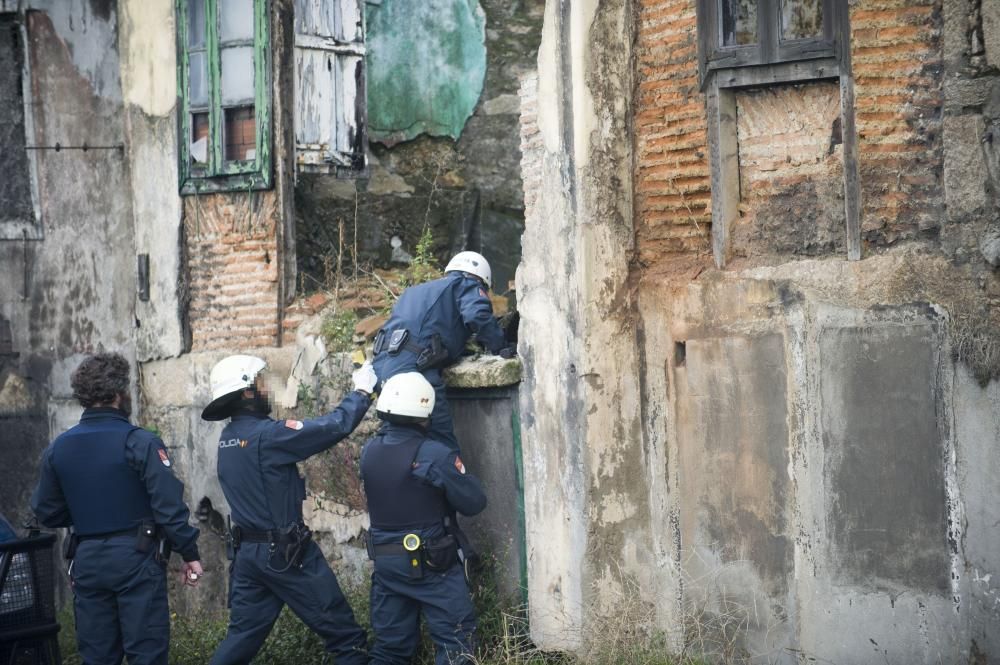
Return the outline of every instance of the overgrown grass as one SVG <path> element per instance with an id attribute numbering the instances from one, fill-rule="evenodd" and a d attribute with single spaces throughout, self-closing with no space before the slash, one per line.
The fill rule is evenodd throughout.
<path id="1" fill-rule="evenodd" d="M 705 661 L 689 655 L 672 656 L 662 636 L 647 634 L 641 626 L 631 624 L 637 617 L 627 610 L 601 620 L 593 627 L 589 650 L 581 656 L 541 651 L 533 644 L 528 633 L 526 608 L 517 600 L 502 593 L 495 583 L 495 565 L 487 565 L 474 581 L 472 595 L 477 609 L 479 630 L 475 665 L 704 665 Z M 226 634 L 227 612 L 222 611 L 189 616 L 171 614 L 170 665 L 205 665 Z M 322 641 L 285 607 L 264 646 L 253 662 L 257 665 L 300 665 L 325 662 Z M 72 607 L 68 605 L 60 614 L 60 644 L 64 665 L 82 665 L 76 646 Z M 360 625 L 370 634 L 368 589 L 367 585 L 344 590 Z M 415 665 L 432 665 L 434 658 L 433 646 L 425 630 L 422 643 L 414 660 Z"/>
<path id="2" fill-rule="evenodd" d="M 350 310 L 343 310 L 335 313 L 324 318 L 320 327 L 320 332 L 329 353 L 337 353 L 349 351 L 355 347 L 353 342 L 355 327 L 358 321 L 356 314 Z"/>

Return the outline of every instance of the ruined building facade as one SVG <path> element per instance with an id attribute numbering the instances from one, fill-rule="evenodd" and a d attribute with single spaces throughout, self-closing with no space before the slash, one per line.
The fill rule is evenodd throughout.
<path id="1" fill-rule="evenodd" d="M 323 387 L 333 401 L 345 368 L 327 360 L 311 317 L 324 307 L 333 275 L 406 258 L 430 228 L 436 254 L 481 247 L 494 261 L 502 291 L 515 276 L 523 376 L 519 391 L 473 386 L 457 420 L 472 431 L 488 417 L 510 446 L 502 463 L 513 493 L 495 491 L 495 506 L 524 504 L 510 535 L 524 561 L 532 635 L 542 648 L 584 650 L 619 617 L 666 636 L 669 647 L 748 654 L 775 661 L 938 663 L 1000 658 L 1000 534 L 997 530 L 1000 282 L 1000 3 L 984 0 L 480 0 L 302 2 L 287 0 L 0 0 L 0 482 L 0 509 L 15 520 L 25 517 L 40 450 L 79 416 L 67 377 L 85 353 L 100 349 L 122 351 L 134 362 L 140 422 L 161 431 L 206 533 L 206 557 L 222 557 L 217 528 L 227 508 L 212 474 L 217 426 L 200 420 L 210 366 L 227 352 L 254 351 L 290 380 L 284 405 L 302 409 L 300 384 Z M 357 541 L 366 517 L 321 467 L 309 468 L 308 518 L 339 565 L 365 566 Z M 225 579 L 216 576 L 183 604 L 219 605 Z M 200 14 L 220 19 L 211 28 L 190 19 Z M 433 67 L 409 68 L 412 53 Z"/>
<path id="2" fill-rule="evenodd" d="M 518 286 L 525 379 L 521 389 L 529 558 L 529 597 L 533 636 L 542 645 L 581 648 L 614 617 L 638 610 L 679 646 L 700 643 L 719 653 L 725 645 L 768 661 L 953 663 L 1000 656 L 998 598 L 997 464 L 997 332 L 998 118 L 1000 107 L 1000 4 L 970 0 L 851 0 L 847 2 L 731 2 L 724 0 L 548 2 L 537 79 L 523 84 L 522 137 L 527 213 Z"/>
<path id="3" fill-rule="evenodd" d="M 278 398 L 283 412 L 301 418 L 338 400 L 350 373 L 321 343 L 318 316 L 342 275 L 407 260 L 426 228 L 438 259 L 458 250 L 490 248 L 501 292 L 507 290 L 519 259 L 524 206 L 519 174 L 519 79 L 535 66 L 544 2 L 444 0 L 429 4 L 392 0 L 1 0 L 0 5 L 0 423 L 0 510 L 16 523 L 26 518 L 41 451 L 50 439 L 76 422 L 80 412 L 69 385 L 69 375 L 87 353 L 104 350 L 123 352 L 135 368 L 136 422 L 160 432 L 204 533 L 206 564 L 224 571 L 221 526 L 228 510 L 214 473 L 219 424 L 201 421 L 211 365 L 228 353 L 256 352 L 290 383 Z M 307 512 L 322 544 L 344 560 L 358 572 L 366 565 L 359 538 L 366 523 L 361 500 L 327 477 L 331 467 L 350 477 L 350 460 L 331 453 L 303 472 L 311 480 Z M 213 575 L 198 594 L 178 594 L 174 607 L 225 605 L 225 575 Z M 481 408 L 506 408 L 507 433 L 516 394 L 504 387 Z"/>

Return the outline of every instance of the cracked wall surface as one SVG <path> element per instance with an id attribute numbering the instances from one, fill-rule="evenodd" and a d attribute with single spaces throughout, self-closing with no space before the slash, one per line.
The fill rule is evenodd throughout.
<path id="1" fill-rule="evenodd" d="M 998 489 L 991 452 L 998 444 L 993 413 L 1000 356 L 995 353 L 998 306 L 996 99 L 997 64 L 990 60 L 995 3 L 861 0 L 848 5 L 861 190 L 861 261 L 845 259 L 839 86 L 824 83 L 736 91 L 741 203 L 729 269 L 715 269 L 708 240 L 712 223 L 705 99 L 699 87 L 695 1 L 637 0 L 633 2 L 549 3 L 537 80 L 524 82 L 522 127 L 527 225 L 519 280 L 528 519 L 529 583 L 533 635 L 540 645 L 585 650 L 600 639 L 601 625 L 626 611 L 624 597 L 677 649 L 773 662 L 959 662 L 996 656 L 1000 624 L 994 581 L 1000 562 L 993 549 L 997 511 L 985 505 Z M 633 68 L 635 87 L 616 88 L 621 57 Z M 635 51 L 621 52 L 622 36 L 631 34 Z"/>

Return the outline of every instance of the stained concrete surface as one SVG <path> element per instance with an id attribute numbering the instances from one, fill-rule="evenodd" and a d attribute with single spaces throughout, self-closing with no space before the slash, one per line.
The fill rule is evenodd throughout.
<path id="1" fill-rule="evenodd" d="M 522 602 L 522 583 L 521 562 L 525 555 L 523 537 L 523 491 L 520 485 L 518 471 L 520 448 L 514 441 L 521 434 L 514 429 L 517 404 L 517 392 L 515 388 L 475 390 L 449 388 L 448 395 L 455 423 L 455 431 L 462 450 L 462 459 L 469 473 L 476 475 L 481 480 L 488 499 L 487 507 L 480 515 L 470 518 L 459 518 L 481 553 L 496 563 L 497 587 L 516 603 Z"/>
<path id="2" fill-rule="evenodd" d="M 11 323 L 14 351 L 21 355 L 5 360 L 5 369 L 19 376 L 30 386 L 31 412 L 45 414 L 40 422 L 26 429 L 0 428 L 0 468 L 17 468 L 29 481 L 17 484 L 16 496 L 5 495 L 2 509 L 13 519 L 27 518 L 29 485 L 33 485 L 39 453 L 53 436 L 76 422 L 80 409 L 71 398 L 68 377 L 85 353 L 101 349 L 120 351 L 134 360 L 131 342 L 135 280 L 131 219 L 127 166 L 120 149 L 46 151 L 36 152 L 41 221 L 45 240 L 0 240 L 0 265 L 5 269 L 0 284 L 0 315 Z M 113 6 L 97 12 L 89 1 L 39 0 L 21 3 L 21 8 L 35 10 L 26 13 L 31 74 L 33 134 L 26 140 L 36 146 L 72 145 L 117 146 L 125 139 L 116 44 L 117 16 Z"/>
<path id="3" fill-rule="evenodd" d="M 679 443 L 682 469 L 680 481 L 684 487 L 682 547 L 706 547 L 713 550 L 713 558 L 724 563 L 742 560 L 749 561 L 771 594 L 781 597 L 788 590 L 792 565 L 791 546 L 785 513 L 788 502 L 788 435 L 784 343 L 778 333 L 759 337 L 739 337 L 687 340 L 684 376 L 686 380 L 685 411 Z"/>
<path id="4" fill-rule="evenodd" d="M 820 335 L 823 435 L 826 452 L 825 464 L 832 491 L 828 520 L 845 584 L 877 583 L 942 593 L 948 590 L 949 572 L 942 438 L 937 419 L 938 412 L 936 338 L 932 327 L 879 326 L 826 330 Z"/>

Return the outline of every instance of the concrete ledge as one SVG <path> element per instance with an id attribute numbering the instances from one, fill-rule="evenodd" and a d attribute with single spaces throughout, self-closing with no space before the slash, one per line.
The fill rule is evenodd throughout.
<path id="1" fill-rule="evenodd" d="M 479 388 L 500 387 L 518 384 L 522 378 L 522 364 L 519 358 L 504 359 L 498 356 L 488 355 L 480 355 L 465 358 L 458 363 L 444 370 L 443 374 L 446 384 L 453 388 Z"/>

